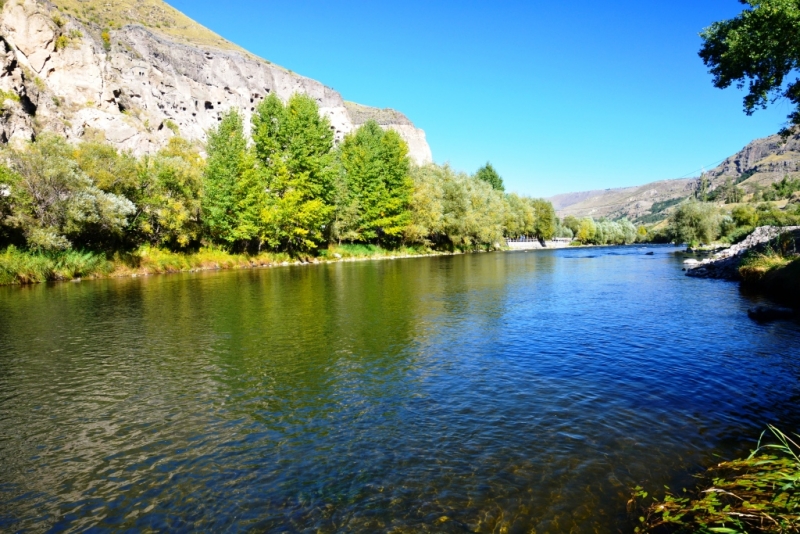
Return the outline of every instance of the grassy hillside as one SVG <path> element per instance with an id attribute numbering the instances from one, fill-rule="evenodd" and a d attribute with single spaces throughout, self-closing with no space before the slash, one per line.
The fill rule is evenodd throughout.
<path id="1" fill-rule="evenodd" d="M 163 34 L 179 42 L 225 50 L 246 51 L 199 24 L 161 0 L 115 0 L 111 2 L 104 0 L 52 0 L 52 3 L 65 13 L 73 16 L 85 23 L 91 23 L 101 28 L 117 29 L 129 24 L 140 24 L 157 33 Z"/>

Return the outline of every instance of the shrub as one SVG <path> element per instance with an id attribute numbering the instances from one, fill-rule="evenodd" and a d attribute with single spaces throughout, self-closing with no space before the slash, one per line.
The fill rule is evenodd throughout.
<path id="1" fill-rule="evenodd" d="M 733 245 L 739 243 L 745 239 L 753 232 L 754 228 L 753 226 L 742 226 L 734 229 L 722 238 L 728 243 Z"/>
<path id="2" fill-rule="evenodd" d="M 674 241 L 680 243 L 688 243 L 695 246 L 699 243 L 710 243 L 716 240 L 719 235 L 722 219 L 719 209 L 711 203 L 691 201 L 679 206 L 670 218 L 669 231 Z"/>

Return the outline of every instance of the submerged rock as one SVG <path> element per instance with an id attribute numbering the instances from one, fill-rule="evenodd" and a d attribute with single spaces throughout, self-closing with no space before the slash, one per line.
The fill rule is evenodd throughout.
<path id="1" fill-rule="evenodd" d="M 759 306 L 748 310 L 748 316 L 752 319 L 759 322 L 770 322 L 780 320 L 787 320 L 795 317 L 795 311 L 789 308 L 764 306 Z"/>

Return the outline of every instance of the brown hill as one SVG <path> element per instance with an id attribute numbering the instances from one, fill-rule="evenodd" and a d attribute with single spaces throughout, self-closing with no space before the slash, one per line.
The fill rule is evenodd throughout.
<path id="1" fill-rule="evenodd" d="M 625 217 L 645 223 L 657 222 L 667 217 L 675 205 L 694 195 L 700 185 L 700 177 L 686 179 L 664 180 L 633 187 L 562 194 L 550 198 L 561 218 L 570 215 L 581 217 L 608 218 L 615 219 Z M 800 135 L 785 139 L 777 135 L 755 140 L 705 175 L 709 182 L 709 193 L 728 183 L 737 184 L 746 194 L 750 194 L 787 176 L 794 178 L 800 175 Z"/>

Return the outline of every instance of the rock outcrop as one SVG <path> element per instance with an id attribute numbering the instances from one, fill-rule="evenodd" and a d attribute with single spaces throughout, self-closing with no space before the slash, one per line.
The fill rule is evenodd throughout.
<path id="1" fill-rule="evenodd" d="M 318 102 L 321 114 L 328 117 L 337 142 L 368 118 L 376 118 L 383 127 L 397 130 L 408 143 L 412 160 L 421 165 L 433 160 L 424 133 L 400 113 L 344 103 L 340 94 L 316 81 L 296 74 L 231 46 L 217 48 L 180 39 L 151 27 L 127 24 L 108 30 L 71 12 L 67 13 L 48 1 L 12 0 L 4 3 L 0 15 L 0 142 L 30 140 L 42 131 L 55 131 L 72 140 L 100 136 L 119 148 L 140 154 L 156 151 L 177 133 L 189 139 L 204 140 L 207 131 L 216 125 L 226 111 L 234 107 L 241 111 L 247 123 L 257 104 L 269 94 L 275 94 L 285 100 L 295 93 L 310 95 Z M 205 42 L 213 41 L 208 30 L 204 30 Z"/>
<path id="2" fill-rule="evenodd" d="M 687 264 L 687 275 L 692 277 L 735 280 L 740 280 L 739 268 L 743 255 L 750 250 L 762 250 L 771 242 L 782 234 L 791 233 L 796 240 L 800 239 L 800 226 L 786 227 L 763 226 L 758 228 L 743 241 L 719 252 L 712 257 L 695 263 Z"/>
<path id="3" fill-rule="evenodd" d="M 754 140 L 736 154 L 728 158 L 720 165 L 707 174 L 713 185 L 721 185 L 725 179 L 731 178 L 737 180 L 746 174 L 746 179 L 741 182 L 746 185 L 751 183 L 770 182 L 780 179 L 787 174 L 791 175 L 800 172 L 800 136 L 796 135 L 786 138 L 776 134 L 765 138 Z"/>

